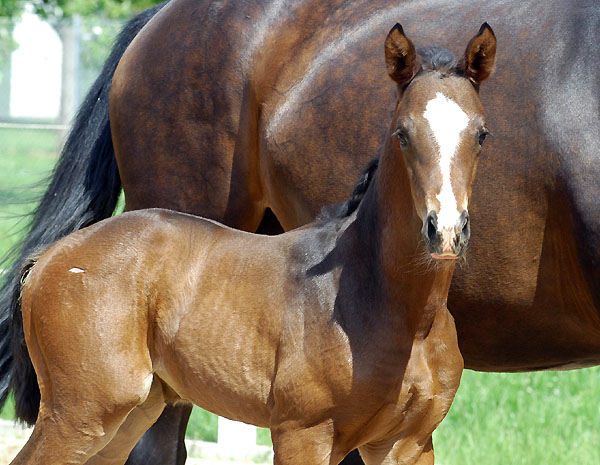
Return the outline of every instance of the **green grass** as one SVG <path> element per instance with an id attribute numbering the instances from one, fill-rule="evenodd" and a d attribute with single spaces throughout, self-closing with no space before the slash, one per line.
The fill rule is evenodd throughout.
<path id="1" fill-rule="evenodd" d="M 21 235 L 17 233 L 23 225 L 20 216 L 31 211 L 35 204 L 22 201 L 26 199 L 33 198 L 43 190 L 43 185 L 33 186 L 40 183 L 48 176 L 54 165 L 60 142 L 60 136 L 54 131 L 40 131 L 28 130 L 0 129 L 0 258 L 11 247 L 20 241 Z"/>
<path id="2" fill-rule="evenodd" d="M 434 437 L 434 446 L 436 453 L 436 463 L 447 465 L 506 465 L 565 465 L 569 464 L 588 465 L 600 465 L 600 367 L 564 372 L 547 372 L 516 374 L 504 374 L 464 372 L 460 388 L 448 416 L 436 431 Z"/>
<path id="3" fill-rule="evenodd" d="M 211 413 L 196 407 L 194 407 L 190 418 L 186 432 L 186 436 L 191 439 L 203 440 L 205 441 L 216 442 L 218 438 L 218 424 L 217 416 Z"/>
<path id="4" fill-rule="evenodd" d="M 272 446 L 271 435 L 269 430 L 264 428 L 257 428 L 257 444 L 260 445 L 268 446 Z"/>
<path id="5" fill-rule="evenodd" d="M 4 407 L 0 412 L 0 419 L 9 420 L 15 420 L 14 402 L 11 394 L 11 396 L 8 399 Z"/>
<path id="6" fill-rule="evenodd" d="M 600 465 L 600 368 L 563 372 L 549 372 L 518 374 L 496 374 L 465 371 L 460 388 L 449 415 L 435 433 L 434 442 L 437 463 L 445 465 Z M 59 139 L 55 133 L 43 131 L 28 131 L 0 130 L 0 255 L 10 245 L 19 241 L 21 236 L 7 237 L 7 231 L 15 229 L 14 220 L 6 220 L 6 215 L 29 211 L 33 205 L 6 206 L 2 204 L 2 198 L 18 199 L 30 194 L 30 189 L 22 187 L 40 181 L 48 172 L 54 163 Z M 188 429 L 188 437 L 212 441 L 217 441 L 217 418 L 211 413 L 195 408 L 192 414 Z M 269 431 L 260 429 L 257 433 L 258 444 L 270 445 Z M 10 401 L 0 414 L 1 418 L 14 418 Z"/>

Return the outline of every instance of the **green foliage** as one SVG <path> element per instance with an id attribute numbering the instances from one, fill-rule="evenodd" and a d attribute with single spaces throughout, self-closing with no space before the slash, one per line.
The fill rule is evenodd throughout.
<path id="1" fill-rule="evenodd" d="M 12 52 L 16 49 L 17 45 L 13 37 L 14 24 L 14 20 L 12 17 L 6 18 L 2 18 L 0 14 L 0 36 L 0 70 L 5 68 L 10 59 Z M 1 70 L 0 73 L 0 84 L 3 77 Z M 0 8 L 0 12 L 4 9 Z"/>
<path id="2" fill-rule="evenodd" d="M 7 17 L 13 17 L 18 16 L 21 11 L 24 3 L 17 0 L 0 0 L 0 16 Z"/>
<path id="3" fill-rule="evenodd" d="M 89 65 L 97 75 L 97 70 L 103 61 L 107 51 L 111 49 L 113 39 L 121 28 L 121 24 L 107 21 L 105 19 L 127 19 L 139 12 L 158 4 L 162 0 L 101 0 L 97 1 L 81 0 L 31 0 L 27 2 L 20 0 L 0 0 L 0 55 L 0 69 L 7 69 L 5 64 L 9 62 L 11 54 L 17 47 L 12 35 L 15 22 L 23 11 L 32 9 L 35 13 L 44 18 L 59 31 L 64 21 L 78 14 L 83 17 L 82 26 L 84 34 L 84 43 L 86 37 L 95 36 L 89 45 L 90 49 L 88 54 L 84 55 L 83 66 Z M 104 18 L 103 23 L 99 25 L 100 18 Z M 0 70 L 0 84 L 3 77 Z M 87 58 L 90 63 L 85 63 Z"/>
<path id="4" fill-rule="evenodd" d="M 110 18 L 125 18 L 130 16 L 135 12 L 148 8 L 160 2 L 149 0 L 102 0 L 91 2 L 88 0 L 34 0 L 33 2 L 37 13 L 43 16 L 58 16 L 68 17 L 77 14 L 84 16 L 88 15 L 101 14 Z"/>
<path id="5" fill-rule="evenodd" d="M 257 445 L 270 446 L 272 446 L 271 434 L 269 429 L 263 428 L 257 428 Z"/>
<path id="6" fill-rule="evenodd" d="M 126 18 L 130 17 L 135 13 L 162 2 L 158 0 L 100 0 L 96 1 L 82 0 L 32 0 L 28 2 L 37 14 L 53 22 L 59 21 L 63 18 L 70 17 L 77 14 L 84 16 L 100 14 L 110 18 Z M 0 0 L 0 16 L 14 17 L 20 13 L 25 7 L 26 3 L 20 0 Z"/>
<path id="7" fill-rule="evenodd" d="M 5 420 L 11 421 L 15 420 L 15 416 L 14 401 L 12 394 L 8 397 L 8 399 L 4 407 L 0 412 L 0 419 Z"/>
<path id="8" fill-rule="evenodd" d="M 80 52 L 79 56 L 81 66 L 79 70 L 80 74 L 79 90 L 81 94 L 77 96 L 82 102 L 90 86 L 98 75 L 108 54 L 112 48 L 114 40 L 122 27 L 121 21 L 110 20 L 101 16 L 93 15 L 82 17 L 80 24 Z"/>
<path id="9" fill-rule="evenodd" d="M 218 420 L 217 416 L 207 411 L 194 407 L 189 420 L 186 436 L 191 439 L 202 440 L 212 442 L 217 442 L 218 436 Z"/>

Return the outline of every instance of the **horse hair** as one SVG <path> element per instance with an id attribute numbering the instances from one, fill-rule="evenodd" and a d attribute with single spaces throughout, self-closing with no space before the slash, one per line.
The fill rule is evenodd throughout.
<path id="1" fill-rule="evenodd" d="M 320 222 L 325 222 L 330 220 L 344 218 L 349 216 L 357 209 L 369 187 L 378 168 L 379 162 L 379 155 L 370 161 L 364 169 L 353 189 L 352 195 L 350 199 L 344 202 L 328 206 L 323 207 L 316 220 Z"/>
<path id="2" fill-rule="evenodd" d="M 418 49 L 418 53 L 421 57 L 422 65 L 422 71 L 437 72 L 443 75 L 460 75 L 456 57 L 449 51 L 443 48 L 436 46 L 429 46 Z"/>

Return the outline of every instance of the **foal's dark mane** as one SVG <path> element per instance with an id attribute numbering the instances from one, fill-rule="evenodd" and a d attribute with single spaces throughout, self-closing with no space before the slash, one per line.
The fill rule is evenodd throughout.
<path id="1" fill-rule="evenodd" d="M 373 178 L 378 168 L 379 160 L 379 155 L 378 155 L 370 161 L 363 171 L 353 189 L 351 198 L 345 202 L 323 207 L 317 218 L 317 222 L 326 222 L 330 220 L 345 218 L 351 215 L 359 206 L 368 188 L 371 184 Z"/>
<path id="2" fill-rule="evenodd" d="M 455 56 L 449 51 L 443 48 L 436 46 L 428 46 L 417 50 L 422 62 L 422 68 L 421 73 L 426 72 L 436 72 L 442 75 L 441 77 L 452 75 L 462 76 L 463 74 L 459 68 L 459 65 Z"/>
<path id="3" fill-rule="evenodd" d="M 317 221 L 321 222 L 348 217 L 357 209 L 365 195 L 373 179 L 378 168 L 380 153 L 375 158 L 370 161 L 363 171 L 352 191 L 351 198 L 345 202 L 324 207 L 317 217 Z M 429 46 L 417 50 L 423 64 L 421 70 L 418 74 L 429 72 L 434 72 L 439 74 L 441 78 L 453 75 L 456 76 L 462 76 L 461 66 L 457 61 L 456 57 L 449 51 L 443 48 L 436 46 Z"/>

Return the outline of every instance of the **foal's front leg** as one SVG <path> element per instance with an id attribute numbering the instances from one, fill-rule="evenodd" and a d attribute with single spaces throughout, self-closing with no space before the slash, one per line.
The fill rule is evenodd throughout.
<path id="1" fill-rule="evenodd" d="M 433 449 L 432 438 L 430 437 L 428 442 L 424 448 L 422 452 L 415 465 L 434 465 L 434 453 Z"/>
<path id="2" fill-rule="evenodd" d="M 325 465 L 338 464 L 349 451 L 347 450 L 341 451 L 337 446 L 334 439 L 335 435 L 332 420 L 327 421 L 307 428 L 285 428 L 285 426 L 271 429 L 274 452 L 274 465 Z"/>
<path id="3" fill-rule="evenodd" d="M 431 435 L 428 440 L 422 445 L 415 441 L 405 438 L 401 440 L 369 444 L 359 447 L 359 451 L 366 465 L 434 465 L 434 455 Z"/>

